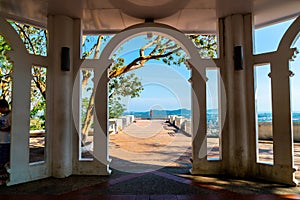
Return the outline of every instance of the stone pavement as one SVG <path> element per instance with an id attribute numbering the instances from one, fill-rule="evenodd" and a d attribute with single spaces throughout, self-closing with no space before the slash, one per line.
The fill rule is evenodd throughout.
<path id="1" fill-rule="evenodd" d="M 121 132 L 110 136 L 110 156 L 112 159 L 111 168 L 129 172 L 143 172 L 152 171 L 167 166 L 190 166 L 189 158 L 191 157 L 191 136 L 176 130 L 176 128 L 162 120 L 137 120 L 136 122 L 127 127 Z"/>

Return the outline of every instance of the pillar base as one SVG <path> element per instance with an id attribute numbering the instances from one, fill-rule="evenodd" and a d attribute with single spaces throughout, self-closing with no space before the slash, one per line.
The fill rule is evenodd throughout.
<path id="1" fill-rule="evenodd" d="M 298 182 L 295 178 L 295 173 L 296 169 L 290 166 L 286 165 L 272 165 L 262 164 L 258 164 L 257 171 L 259 173 L 254 176 L 257 177 L 267 180 L 276 182 L 293 186 L 297 186 Z"/>
<path id="2" fill-rule="evenodd" d="M 191 170 L 190 168 L 190 173 L 194 175 L 196 175 L 221 174 L 223 173 L 221 166 L 222 163 L 221 160 L 215 161 L 211 161 L 204 159 L 200 159 L 202 160 L 194 160 L 192 166 Z"/>

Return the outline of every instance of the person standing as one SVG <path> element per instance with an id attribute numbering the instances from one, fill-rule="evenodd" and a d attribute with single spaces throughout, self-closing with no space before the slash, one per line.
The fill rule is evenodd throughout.
<path id="1" fill-rule="evenodd" d="M 149 114 L 150 115 L 150 119 L 152 119 L 153 112 L 151 108 Z"/>
<path id="2" fill-rule="evenodd" d="M 5 185 L 9 177 L 9 175 L 6 169 L 6 165 L 10 164 L 9 163 L 10 157 L 10 141 L 11 121 L 11 110 L 9 109 L 9 105 L 7 101 L 4 99 L 0 99 L 0 149 L 0 185 Z"/>

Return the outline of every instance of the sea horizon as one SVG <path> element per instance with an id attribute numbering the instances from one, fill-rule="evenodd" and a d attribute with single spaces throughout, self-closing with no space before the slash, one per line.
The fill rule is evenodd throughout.
<path id="1" fill-rule="evenodd" d="M 191 118 L 192 112 L 190 109 L 184 108 L 173 109 L 168 110 L 160 109 L 153 109 L 152 112 L 152 118 L 166 118 L 170 115 L 175 115 L 182 116 L 186 118 Z M 133 115 L 137 118 L 150 118 L 150 110 L 148 111 L 126 111 L 122 114 L 125 115 Z M 271 122 L 272 120 L 272 112 L 266 111 L 261 111 L 263 112 L 258 112 L 257 116 L 258 118 L 258 122 Z M 208 109 L 207 112 L 207 121 L 218 121 L 218 109 Z M 294 111 L 293 113 L 292 111 L 292 116 L 293 122 L 300 122 L 300 111 Z"/>

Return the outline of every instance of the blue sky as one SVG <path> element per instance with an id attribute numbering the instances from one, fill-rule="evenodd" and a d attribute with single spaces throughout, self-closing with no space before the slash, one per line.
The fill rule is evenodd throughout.
<path id="1" fill-rule="evenodd" d="M 133 72 L 140 78 L 144 88 L 139 98 L 128 99 L 124 102 L 127 106 L 127 111 L 147 111 L 151 109 L 173 110 L 181 108 L 186 108 L 190 109 L 190 105 L 191 89 L 190 83 L 187 81 L 190 76 L 187 68 L 183 66 L 180 67 L 176 66 L 169 66 L 165 64 L 154 62 L 150 62 L 143 67 L 136 70 Z M 179 68 L 186 68 L 184 69 L 177 69 Z"/>
<path id="2" fill-rule="evenodd" d="M 263 28 L 257 29 L 255 30 L 254 41 L 254 53 L 257 54 L 268 52 L 276 51 L 278 47 L 280 41 L 285 32 L 295 19 L 293 19 L 284 22 Z M 264 65 L 256 67 L 256 74 L 257 88 L 256 92 L 257 104 L 257 112 L 271 112 L 271 79 L 267 76 L 270 72 L 270 65 Z M 295 74 L 291 79 L 291 85 L 292 99 L 291 97 L 292 109 L 294 111 L 300 111 L 300 60 L 300 56 L 298 55 L 294 62 L 290 62 L 290 67 L 291 71 Z M 297 49 L 300 49 L 300 39 L 298 39 L 293 47 L 297 47 Z"/>
<path id="3" fill-rule="evenodd" d="M 127 111 L 148 111 L 151 109 L 156 109 L 175 110 L 181 108 L 191 109 L 191 85 L 188 80 L 191 78 L 191 71 L 183 64 L 180 66 L 170 66 L 160 61 L 153 61 L 151 60 L 146 63 L 144 67 L 137 69 L 133 71 L 140 79 L 144 87 L 140 97 L 131 99 L 129 98 L 124 98 L 122 103 L 126 105 Z M 119 52 L 119 56 L 128 60 L 136 57 L 138 52 L 145 37 L 141 36 L 142 37 L 133 38 L 122 44 L 123 49 Z M 208 70 L 207 72 L 208 80 L 207 103 L 209 109 L 213 108 L 217 108 L 218 103 L 217 100 L 217 91 L 216 87 L 217 83 L 216 78 L 216 71 Z"/>
<path id="4" fill-rule="evenodd" d="M 186 108 L 190 109 L 191 103 L 190 97 L 191 95 L 191 89 L 188 80 L 190 76 L 190 72 L 186 67 L 170 66 L 160 63 L 149 63 L 144 67 L 134 71 L 141 79 L 145 89 L 144 90 L 139 98 L 131 99 L 124 101 L 127 106 L 127 111 L 147 111 L 154 106 L 164 109 L 171 109 Z M 293 21 L 293 19 L 285 22 L 262 28 L 255 30 L 254 39 L 254 53 L 257 54 L 274 51 L 276 50 L 281 39 L 285 32 Z M 271 112 L 271 81 L 268 75 L 270 71 L 270 65 L 264 65 L 255 68 L 257 85 L 256 91 L 257 111 L 260 112 Z M 292 95 L 292 107 L 294 111 L 300 111 L 300 105 L 296 103 L 300 101 L 300 72 L 299 65 L 300 61 L 298 56 L 294 62 L 291 62 L 291 69 L 296 75 L 291 79 Z M 207 99 L 207 105 L 208 109 L 212 109 L 217 108 L 217 92 L 216 71 L 212 70 L 207 71 L 208 82 Z M 138 43 L 133 41 L 131 50 L 138 48 Z M 298 40 L 295 46 L 300 49 L 300 40 Z M 175 92 L 171 85 L 176 85 L 176 89 Z M 167 79 L 170 84 L 164 84 Z"/>
<path id="5" fill-rule="evenodd" d="M 140 79 L 143 85 L 144 89 L 141 93 L 140 97 L 131 99 L 129 98 L 123 98 L 122 103 L 126 106 L 127 110 L 125 111 L 148 111 L 151 109 L 156 109 L 173 110 L 181 108 L 185 108 L 190 109 L 191 103 L 191 87 L 188 81 L 190 77 L 190 71 L 184 65 L 178 66 L 170 66 L 166 64 L 161 61 L 154 60 L 150 60 L 142 67 L 138 69 L 132 71 L 132 73 L 136 74 Z M 131 39 L 121 45 L 123 47 L 118 53 L 118 57 L 125 58 L 125 63 L 129 63 L 132 59 L 137 57 L 140 49 L 143 43 L 145 43 L 145 36 L 140 36 Z"/>

